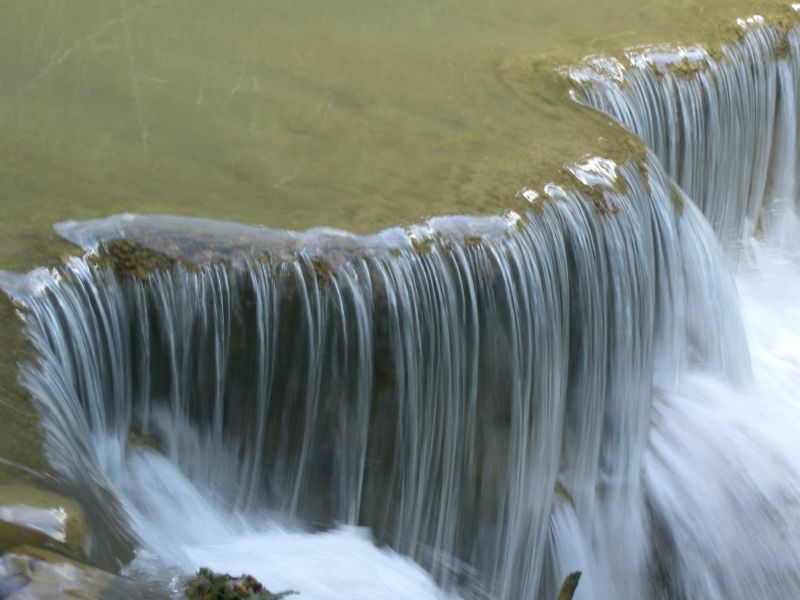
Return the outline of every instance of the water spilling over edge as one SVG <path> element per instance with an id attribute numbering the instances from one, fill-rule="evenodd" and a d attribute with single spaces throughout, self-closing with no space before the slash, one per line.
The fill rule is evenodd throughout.
<path id="1" fill-rule="evenodd" d="M 763 468 L 760 478 L 736 480 L 732 474 L 767 456 L 790 462 L 792 444 L 783 438 L 764 455 L 763 438 L 791 406 L 791 385 L 774 392 L 782 411 L 745 419 L 695 411 L 709 399 L 747 406 L 763 395 L 770 352 L 756 354 L 754 374 L 725 257 L 701 213 L 649 155 L 642 164 L 619 165 L 623 178 L 591 178 L 605 170 L 574 167 L 575 188 L 548 186 L 546 202 L 531 194 L 530 213 L 509 219 L 439 221 L 417 231 L 383 233 L 365 240 L 334 232 L 294 234 L 137 217 L 90 224 L 96 240 L 123 238 L 166 254 L 173 262 L 138 276 L 120 278 L 107 263 L 85 258 L 35 277 L 38 293 L 15 292 L 26 305 L 28 330 L 40 353 L 40 363 L 23 368 L 23 377 L 43 411 L 51 460 L 92 506 L 110 494 L 109 527 L 118 511 L 128 516 L 131 538 L 175 564 L 234 526 L 203 529 L 189 519 L 202 503 L 240 515 L 249 527 L 264 509 L 273 512 L 261 518 L 369 524 L 378 537 L 427 565 L 445 587 L 477 568 L 483 587 L 500 598 L 549 593 L 562 574 L 577 565 L 588 573 L 583 597 L 647 597 L 661 593 L 690 597 L 742 597 L 794 589 L 797 549 L 778 532 L 794 512 L 795 467 Z M 755 229 L 754 218 L 780 222 L 792 218 L 793 176 L 771 176 L 797 164 L 795 76 L 786 57 L 776 57 L 760 70 L 742 67 L 744 83 L 723 66 L 687 80 L 632 71 L 652 97 L 677 96 L 688 123 L 703 111 L 733 120 L 745 144 L 727 144 L 728 128 L 703 129 L 711 139 L 699 146 L 693 138 L 668 142 L 684 154 L 700 146 L 717 149 L 728 169 L 743 157 L 742 179 L 724 195 L 698 175 L 672 174 L 703 187 L 707 216 L 734 198 L 732 215 L 712 222 L 724 241 Z M 153 226 L 202 225 L 203 244 L 153 246 Z M 746 34 L 733 65 L 775 50 L 772 32 Z M 735 528 L 751 516 L 761 543 L 756 554 Z M 188 479 L 185 493 L 176 491 L 177 476 L 139 484 L 177 467 Z M 652 98 L 642 92 L 628 100 L 632 110 L 652 109 Z M 194 499 L 177 513 L 153 489 L 175 498 Z M 773 131 L 731 117 L 732 106 Z M 315 259 L 320 251 L 340 258 L 322 269 Z M 707 101 L 720 89 L 731 90 L 728 104 Z M 792 245 L 777 252 L 792 274 Z M 773 199 L 791 207 L 775 218 Z M 66 235 L 83 236 L 80 225 L 68 225 Z M 793 32 L 786 41 L 792 53 L 798 45 Z M 735 449 L 730 468 L 724 449 Z M 754 269 L 767 275 L 771 261 Z M 722 430 L 709 437 L 709 423 Z"/>

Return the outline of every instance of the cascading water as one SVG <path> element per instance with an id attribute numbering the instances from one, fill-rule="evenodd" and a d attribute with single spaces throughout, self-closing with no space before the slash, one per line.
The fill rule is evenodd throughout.
<path id="1" fill-rule="evenodd" d="M 526 213 L 500 217 L 435 219 L 409 233 L 391 229 L 365 239 L 325 230 L 296 234 L 186 220 L 126 216 L 60 227 L 61 234 L 93 251 L 59 269 L 3 278 L 4 287 L 23 304 L 27 330 L 40 358 L 21 372 L 42 413 L 49 458 L 71 493 L 92 509 L 95 552 L 121 556 L 129 545 L 139 550 L 133 569 L 212 567 L 253 572 L 274 587 L 297 588 L 308 597 L 431 597 L 441 594 L 415 563 L 373 547 L 356 525 L 369 526 L 376 539 L 424 565 L 446 593 L 507 598 L 555 597 L 555 586 L 570 569 L 585 572 L 576 598 L 744 598 L 791 595 L 799 586 L 800 538 L 794 534 L 800 473 L 796 460 L 796 385 L 800 380 L 800 315 L 791 302 L 800 286 L 800 230 L 795 212 L 797 65 L 800 39 L 757 27 L 723 51 L 724 61 L 701 55 L 705 68 L 690 80 L 646 67 L 658 53 L 637 53 L 622 82 L 605 77 L 620 65 L 598 60 L 570 73 L 581 85 L 575 95 L 613 114 L 644 138 L 656 152 L 623 164 L 591 157 L 570 166 L 564 184 L 522 193 L 532 203 Z M 738 294 L 714 229 L 726 245 L 747 241 L 736 254 Z M 290 533 L 298 525 L 340 528 L 320 533 Z M 703 211 L 671 181 L 660 160 Z M 759 221 L 761 241 L 747 240 Z M 787 54 L 774 54 L 780 40 L 787 43 Z"/>
<path id="2" fill-rule="evenodd" d="M 799 31 L 785 26 L 766 26 L 763 18 L 756 16 L 738 22 L 741 43 L 723 46 L 716 56 L 700 46 L 672 48 L 649 47 L 627 51 L 628 69 L 620 60 L 601 57 L 588 60 L 582 66 L 564 70 L 577 85 L 572 97 L 612 115 L 644 140 L 660 159 L 665 169 L 703 211 L 724 244 L 735 245 L 755 231 L 761 218 L 769 212 L 769 203 L 776 198 L 796 198 L 797 88 L 800 78 Z"/>

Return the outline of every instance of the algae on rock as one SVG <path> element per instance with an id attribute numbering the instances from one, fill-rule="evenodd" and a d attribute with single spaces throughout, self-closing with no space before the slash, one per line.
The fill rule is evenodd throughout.
<path id="1" fill-rule="evenodd" d="M 215 573 L 206 568 L 201 568 L 194 577 L 188 580 L 185 586 L 186 597 L 190 600 L 236 600 L 240 599 L 259 600 L 278 600 L 297 593 L 293 591 L 286 591 L 275 594 L 271 592 L 252 576 L 244 574 L 237 578 L 227 574 Z"/>

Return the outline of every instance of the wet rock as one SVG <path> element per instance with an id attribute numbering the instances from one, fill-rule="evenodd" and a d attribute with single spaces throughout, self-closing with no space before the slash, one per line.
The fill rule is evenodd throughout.
<path id="1" fill-rule="evenodd" d="M 23 546 L 0 556 L 0 596 L 6 600 L 54 600 L 64 598 L 91 600 L 101 598 L 106 590 L 111 586 L 115 578 L 112 574 L 72 560 L 53 552 L 28 546 Z"/>
<path id="2" fill-rule="evenodd" d="M 85 558 L 85 554 L 72 551 L 65 545 L 55 540 L 42 532 L 32 529 L 11 524 L 6 522 L 0 521 L 0 553 L 4 552 L 16 547 L 24 545 L 46 549 L 79 559 Z M 0 593 L 0 599 L 5 597 Z"/>
<path id="3" fill-rule="evenodd" d="M 141 280 L 145 280 L 150 272 L 157 271 L 163 271 L 171 268 L 176 261 L 161 253 L 142 246 L 139 246 L 126 240 L 112 240 L 98 247 L 97 253 L 93 258 L 99 267 L 112 269 L 119 275 L 125 277 L 131 276 Z"/>
<path id="4" fill-rule="evenodd" d="M 567 575 L 561 587 L 556 600 L 572 600 L 573 597 L 578 585 L 581 575 L 580 570 Z"/>
<path id="5" fill-rule="evenodd" d="M 83 558 L 88 550 L 88 531 L 83 515 L 75 502 L 53 491 L 45 489 L 31 483 L 21 482 L 0 485 L 0 553 L 22 544 L 41 547 L 57 551 L 75 558 Z"/>
<path id="6" fill-rule="evenodd" d="M 266 589 L 263 585 L 250 575 L 243 575 L 237 578 L 227 574 L 217 574 L 206 568 L 201 568 L 194 577 L 187 581 L 185 588 L 186 596 L 189 600 L 236 600 L 240 599 L 265 600 L 278 600 L 297 593 L 293 591 L 286 591 L 278 593 L 273 593 Z"/>

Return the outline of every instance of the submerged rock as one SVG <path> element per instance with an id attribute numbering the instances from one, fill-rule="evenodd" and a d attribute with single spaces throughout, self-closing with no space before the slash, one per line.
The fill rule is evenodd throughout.
<path id="1" fill-rule="evenodd" d="M 194 577 L 187 581 L 185 588 L 187 599 L 192 600 L 236 600 L 242 598 L 256 600 L 278 600 L 297 593 L 293 591 L 286 591 L 278 593 L 273 593 L 268 590 L 252 576 L 244 574 L 237 578 L 227 574 L 217 574 L 206 568 L 201 568 Z"/>

